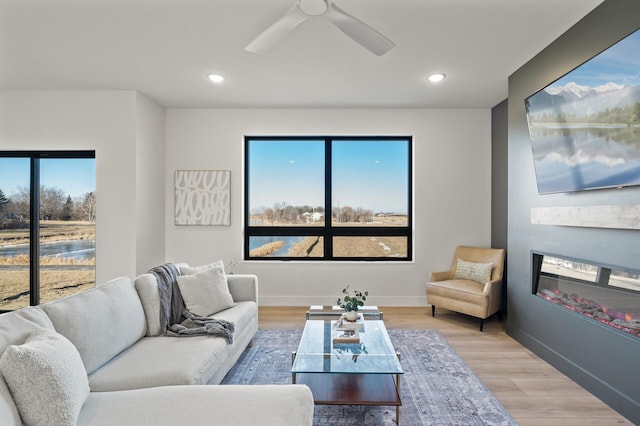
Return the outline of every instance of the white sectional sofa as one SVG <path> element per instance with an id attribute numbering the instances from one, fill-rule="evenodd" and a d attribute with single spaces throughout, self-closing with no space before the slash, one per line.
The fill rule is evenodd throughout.
<path id="1" fill-rule="evenodd" d="M 208 336 L 172 337 L 163 335 L 157 327 L 159 302 L 154 276 L 145 273 L 134 281 L 126 277 L 112 280 L 88 291 L 45 304 L 0 315 L 0 354 L 8 353 L 0 362 L 0 369 L 5 380 L 0 380 L 0 425 L 14 425 L 29 424 L 24 417 L 31 419 L 30 412 L 52 419 L 70 407 L 58 405 L 68 399 L 81 406 L 77 419 L 77 425 L 168 425 L 191 424 L 236 425 L 312 425 L 313 399 L 307 386 L 295 385 L 240 386 L 218 385 L 252 339 L 257 329 L 257 277 L 250 275 L 228 275 L 228 283 L 235 305 L 212 316 L 235 322 L 234 342 L 229 345 L 224 338 Z M 47 377 L 31 378 L 29 373 L 15 371 L 12 362 L 23 366 L 21 349 L 45 344 L 54 347 L 44 357 L 59 358 L 65 373 L 53 378 L 54 384 L 46 383 Z M 17 377 L 23 386 L 34 386 L 27 399 L 12 398 Z M 66 358 L 69 346 L 79 355 L 78 368 L 73 370 L 73 353 Z M 82 370 L 75 383 L 72 390 L 66 380 L 78 371 Z M 37 387 L 44 385 L 44 399 L 39 399 Z M 44 338 L 35 336 L 42 333 L 42 329 L 49 330 Z"/>

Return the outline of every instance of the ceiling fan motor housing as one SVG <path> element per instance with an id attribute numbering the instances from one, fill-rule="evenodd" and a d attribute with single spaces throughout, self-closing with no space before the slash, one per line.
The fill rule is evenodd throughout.
<path id="1" fill-rule="evenodd" d="M 327 0 L 300 0 L 299 5 L 300 9 L 306 14 L 312 16 L 318 16 L 322 15 L 326 12 L 328 8 L 328 4 Z"/>
<path id="2" fill-rule="evenodd" d="M 371 52 L 378 56 L 382 55 L 395 46 L 393 42 L 376 30 L 340 8 L 331 0 L 298 0 L 282 17 L 266 29 L 251 42 L 245 49 L 250 52 L 264 54 L 289 34 L 294 28 L 311 18 L 320 16 L 328 21 L 353 40 Z"/>

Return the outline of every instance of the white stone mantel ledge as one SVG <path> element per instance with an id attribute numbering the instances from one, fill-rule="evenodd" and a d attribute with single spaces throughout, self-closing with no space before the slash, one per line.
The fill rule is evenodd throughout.
<path id="1" fill-rule="evenodd" d="M 576 206 L 570 207 L 540 207 L 531 209 L 531 223 L 534 224 L 600 228 L 623 229 L 640 229 L 640 204 L 629 204 L 627 205 Z"/>

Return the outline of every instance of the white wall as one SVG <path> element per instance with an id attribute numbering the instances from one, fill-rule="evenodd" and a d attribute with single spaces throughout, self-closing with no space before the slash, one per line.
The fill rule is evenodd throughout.
<path id="1" fill-rule="evenodd" d="M 243 262 L 235 271 L 257 274 L 260 278 L 261 305 L 331 304 L 346 283 L 370 291 L 372 304 L 414 306 L 425 305 L 424 287 L 429 271 L 448 268 L 456 244 L 490 245 L 490 109 L 448 110 L 368 110 L 262 109 L 164 110 L 143 96 L 129 91 L 89 92 L 26 92 L 0 92 L 0 150 L 33 150 L 96 149 L 96 160 L 98 212 L 97 225 L 97 282 L 123 275 L 135 276 L 161 261 L 185 261 L 198 265 L 215 259 L 240 260 L 242 255 L 243 135 L 291 134 L 312 135 L 398 134 L 414 136 L 414 263 L 355 263 Z M 232 171 L 232 225 L 225 227 L 187 227 L 173 225 L 173 174 L 176 169 L 227 169 Z"/>
<path id="2" fill-rule="evenodd" d="M 243 135 L 374 135 L 378 134 L 413 135 L 414 142 L 414 263 L 390 263 L 244 262 L 234 270 L 239 273 L 255 273 L 260 277 L 260 305 L 298 305 L 334 303 L 341 289 L 348 283 L 354 288 L 370 291 L 370 303 L 386 306 L 426 306 L 424 285 L 430 271 L 449 269 L 455 246 L 459 244 L 491 245 L 491 109 L 343 109 L 207 109 L 168 109 L 166 113 L 166 261 L 185 261 L 195 265 L 221 259 L 227 262 L 231 259 L 241 260 L 243 239 Z M 232 202 L 232 226 L 175 226 L 173 222 L 173 172 L 182 169 L 212 169 L 231 170 Z"/>
<path id="3" fill-rule="evenodd" d="M 164 109 L 144 96 L 136 94 L 136 123 L 137 127 L 136 144 L 136 209 L 136 274 L 140 274 L 159 264 L 164 263 L 164 252 L 165 238 L 164 234 L 165 218 L 164 214 L 165 194 L 164 186 L 165 182 L 165 122 Z"/>
<path id="4" fill-rule="evenodd" d="M 142 193 L 147 189 L 158 191 L 159 202 L 154 203 L 161 207 L 164 203 L 164 194 L 162 186 L 143 183 L 136 185 L 139 176 L 151 176 L 146 170 L 138 169 L 136 162 L 138 131 L 146 141 L 141 152 L 149 151 L 150 142 L 158 135 L 163 135 L 163 120 L 158 120 L 159 112 L 158 107 L 131 91 L 13 91 L 0 93 L 0 150 L 96 150 L 96 192 L 97 202 L 96 243 L 97 263 L 96 267 L 97 283 L 122 275 L 135 276 L 137 272 L 136 261 L 138 241 L 137 234 L 139 226 L 147 232 L 152 225 L 142 225 L 143 219 L 138 220 L 136 190 Z M 165 228 L 161 225 L 156 228 L 156 233 L 163 237 Z M 163 211 L 159 209 L 155 214 L 161 217 L 160 222 L 164 223 Z M 137 124 L 138 114 L 147 117 Z M 154 241 L 148 240 L 145 245 L 152 246 Z M 160 151 L 163 159 L 163 147 L 160 143 Z M 158 179 L 162 180 L 161 174 L 155 173 Z"/>

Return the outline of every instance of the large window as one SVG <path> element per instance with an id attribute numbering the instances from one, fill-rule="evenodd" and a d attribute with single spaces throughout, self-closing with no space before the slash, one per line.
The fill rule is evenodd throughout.
<path id="1" fill-rule="evenodd" d="M 364 260 L 369 261 L 412 260 L 412 170 L 412 137 L 245 137 L 245 259 L 282 260 Z"/>
<path id="2" fill-rule="evenodd" d="M 0 310 L 5 311 L 42 303 L 84 290 L 95 285 L 95 200 L 95 155 L 94 151 L 48 152 L 0 152 Z"/>

